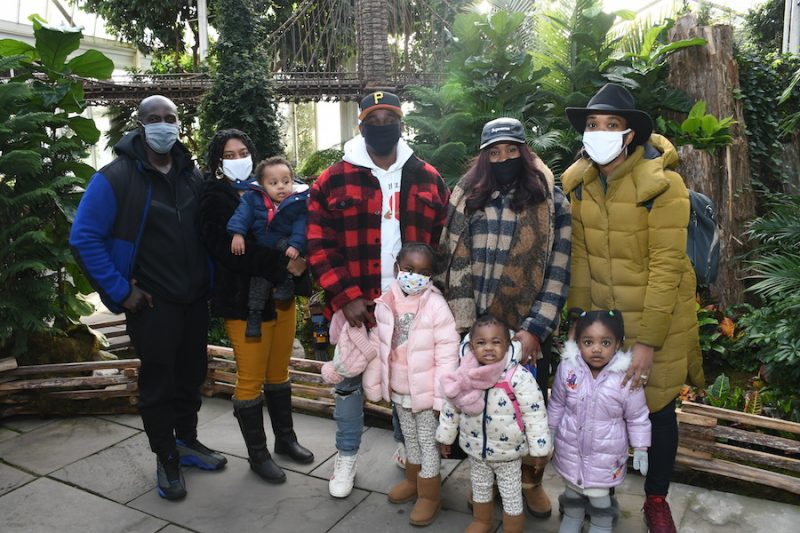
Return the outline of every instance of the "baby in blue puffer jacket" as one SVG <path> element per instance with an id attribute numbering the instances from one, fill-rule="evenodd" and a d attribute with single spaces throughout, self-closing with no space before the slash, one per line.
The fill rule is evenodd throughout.
<path id="1" fill-rule="evenodd" d="M 239 205 L 228 222 L 227 229 L 232 236 L 231 251 L 234 255 L 242 255 L 245 251 L 245 237 L 248 233 L 253 236 L 257 245 L 281 251 L 291 260 L 306 254 L 307 205 L 310 188 L 305 184 L 296 180 L 290 163 L 284 157 L 271 157 L 258 164 L 255 173 L 257 183 L 251 184 L 251 189 L 241 196 Z M 248 296 L 248 316 L 245 337 L 261 337 L 262 312 L 266 303 L 267 296 L 274 287 L 265 277 L 252 276 Z M 286 281 L 276 287 L 273 296 L 276 301 L 290 301 L 294 296 L 294 285 L 291 275 L 287 274 Z"/>
<path id="2" fill-rule="evenodd" d="M 560 498 L 564 512 L 559 533 L 580 533 L 587 506 L 591 518 L 590 533 L 610 533 L 618 509 L 611 505 L 610 488 L 619 485 L 625 478 L 629 446 L 634 448 L 634 467 L 646 475 L 648 464 L 647 450 L 651 443 L 651 425 L 643 388 L 622 387 L 622 380 L 631 362 L 631 354 L 620 350 L 624 337 L 624 323 L 619 310 L 581 312 L 575 324 L 574 339 L 567 341 L 553 384 L 548 410 L 548 423 L 555 442 L 554 467 L 564 480 L 567 488 Z"/>

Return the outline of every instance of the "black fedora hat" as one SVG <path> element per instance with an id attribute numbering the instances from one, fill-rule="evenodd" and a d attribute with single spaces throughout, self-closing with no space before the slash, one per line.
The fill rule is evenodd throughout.
<path id="1" fill-rule="evenodd" d="M 590 100 L 585 108 L 570 107 L 566 108 L 566 114 L 573 127 L 580 132 L 584 131 L 586 123 L 586 117 L 593 114 L 612 114 L 621 116 L 626 119 L 628 127 L 635 131 L 635 136 L 631 145 L 640 145 L 646 143 L 653 130 L 653 123 L 649 114 L 635 108 L 634 98 L 626 88 L 620 85 L 609 83 L 601 88 Z"/>

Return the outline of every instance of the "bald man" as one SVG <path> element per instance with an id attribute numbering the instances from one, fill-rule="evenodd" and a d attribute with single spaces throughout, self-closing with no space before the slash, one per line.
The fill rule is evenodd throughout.
<path id="1" fill-rule="evenodd" d="M 142 100 L 138 110 L 138 128 L 124 136 L 114 148 L 117 158 L 93 176 L 80 202 L 70 235 L 70 245 L 74 256 L 107 307 L 115 313 L 125 313 L 128 332 L 141 363 L 139 374 L 139 409 L 152 451 L 156 454 L 159 495 L 170 500 L 181 499 L 187 494 L 180 466 L 193 465 L 205 470 L 216 470 L 224 467 L 227 461 L 224 456 L 202 445 L 197 439 L 197 416 L 201 403 L 200 388 L 208 371 L 206 350 L 208 326 L 209 261 L 196 228 L 201 177 L 188 150 L 179 140 L 179 120 L 175 103 L 157 94 Z"/>

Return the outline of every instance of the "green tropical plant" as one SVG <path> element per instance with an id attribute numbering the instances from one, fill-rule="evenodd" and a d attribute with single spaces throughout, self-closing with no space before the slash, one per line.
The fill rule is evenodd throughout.
<path id="1" fill-rule="evenodd" d="M 324 170 L 331 165 L 341 160 L 343 156 L 343 151 L 335 148 L 330 148 L 323 150 L 317 151 L 312 154 L 298 167 L 297 174 L 302 177 L 317 177 Z"/>
<path id="2" fill-rule="evenodd" d="M 723 407 L 728 400 L 731 392 L 731 385 L 729 377 L 724 374 L 720 374 L 713 383 L 707 390 L 708 398 L 712 405 L 718 407 Z"/>
<path id="3" fill-rule="evenodd" d="M 0 39 L 0 71 L 14 70 L 9 82 L 0 84 L 0 351 L 17 356 L 25 352 L 31 334 L 62 335 L 78 322 L 79 317 L 93 310 L 81 295 L 92 291 L 69 252 L 67 238 L 80 190 L 95 171 L 82 161 L 88 156 L 88 148 L 99 140 L 100 133 L 92 120 L 80 115 L 86 108 L 82 83 L 72 76 L 104 79 L 110 77 L 114 67 L 112 61 L 98 51 L 90 50 L 69 58 L 79 48 L 82 37 L 81 29 L 48 26 L 40 17 L 32 16 L 35 45 L 12 39 Z"/>
<path id="4" fill-rule="evenodd" d="M 657 122 L 660 130 L 665 130 L 666 134 L 671 137 L 677 145 L 691 145 L 696 149 L 700 149 L 712 151 L 728 145 L 732 142 L 732 136 L 729 128 L 736 123 L 731 116 L 720 120 L 710 114 L 705 113 L 707 104 L 702 100 L 698 100 L 689 112 L 688 116 L 680 125 L 673 121 L 665 121 L 663 117 L 658 117 Z"/>
<path id="5" fill-rule="evenodd" d="M 440 88 L 411 87 L 408 93 L 416 108 L 406 116 L 405 121 L 415 134 L 413 141 L 414 147 L 421 157 L 432 163 L 451 183 L 463 173 L 467 160 L 478 151 L 481 128 L 484 123 L 499 116 L 512 116 L 522 119 L 532 106 L 544 106 L 543 97 L 537 82 L 546 74 L 545 70 L 534 68 L 532 57 L 522 46 L 521 38 L 525 17 L 524 13 L 499 11 L 491 14 L 463 13 L 456 16 L 453 28 L 452 52 L 447 62 L 447 79 Z"/>
<path id="6" fill-rule="evenodd" d="M 757 243 L 755 254 L 747 260 L 752 279 L 757 281 L 747 289 L 761 300 L 762 305 L 738 319 L 749 342 L 757 351 L 757 358 L 765 364 L 768 381 L 777 387 L 796 392 L 800 390 L 800 308 L 800 219 L 796 216 L 800 208 L 800 195 L 771 194 L 766 196 L 767 214 L 754 220 L 748 224 L 747 236 Z"/>

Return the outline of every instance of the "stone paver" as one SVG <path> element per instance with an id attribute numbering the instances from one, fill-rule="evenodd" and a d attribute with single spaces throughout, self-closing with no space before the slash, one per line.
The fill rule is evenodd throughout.
<path id="1" fill-rule="evenodd" d="M 130 503 L 130 506 L 193 530 L 204 532 L 218 532 L 227 531 L 239 533 L 273 531 L 323 532 L 339 521 L 369 495 L 366 491 L 356 490 L 346 499 L 336 500 L 329 496 L 326 481 L 288 471 L 286 484 L 272 485 L 264 482 L 250 471 L 247 461 L 230 456 L 228 465 L 223 472 L 206 472 L 190 469 L 185 472 L 188 495 L 185 501 L 180 503 L 169 502 L 159 497 L 154 489 Z"/>
<path id="2" fill-rule="evenodd" d="M 36 479 L 36 477 L 14 467 L 0 463 L 0 496 L 24 484 Z"/>
<path id="3" fill-rule="evenodd" d="M 404 471 L 398 468 L 392 459 L 392 455 L 397 446 L 395 442 L 391 431 L 378 428 L 369 428 L 362 437 L 361 445 L 359 450 L 355 486 L 373 492 L 388 493 L 392 486 L 404 478 Z M 329 479 L 336 459 L 332 457 L 321 466 L 313 471 L 311 475 Z M 441 473 L 443 479 L 458 465 L 458 461 L 450 460 L 442 460 Z M 331 435 L 331 440 L 335 437 Z"/>
<path id="4" fill-rule="evenodd" d="M 131 533 L 155 533 L 167 524 L 162 520 L 47 478 L 40 478 L 0 498 L 0 516 L 2 516 L 2 529 L 4 533 L 41 533 L 45 532 L 78 533 L 105 533 L 112 531 Z"/>
<path id="5" fill-rule="evenodd" d="M 0 427 L 0 442 L 13 438 L 18 437 L 19 433 L 10 429 L 4 427 Z"/>
<path id="6" fill-rule="evenodd" d="M 0 443 L 0 458 L 7 462 L 24 468 L 39 474 L 47 474 L 77 460 L 104 449 L 135 434 L 137 430 L 96 418 L 85 417 L 60 420 L 37 428 L 16 438 Z"/>
<path id="7" fill-rule="evenodd" d="M 391 533 L 408 532 L 419 532 L 420 528 L 410 525 L 408 519 L 413 503 L 402 504 L 398 505 L 390 503 L 385 495 L 380 493 L 373 493 L 363 501 L 340 522 L 336 524 L 330 532 L 335 533 L 367 532 L 367 531 Z M 471 516 L 466 514 L 453 511 L 443 510 L 438 513 L 436 520 L 429 527 L 429 531 L 442 532 L 462 532 L 471 521 Z"/>
<path id="8" fill-rule="evenodd" d="M 315 462 L 305 465 L 299 464 L 284 456 L 273 454 L 274 459 L 281 467 L 304 473 L 309 473 L 326 461 L 336 453 L 334 437 L 335 433 L 335 421 L 297 413 L 293 417 L 295 431 L 301 444 L 311 450 L 315 456 Z M 239 427 L 228 401 L 228 411 L 224 414 L 199 427 L 198 432 L 200 438 L 205 445 L 225 453 L 247 458 L 247 451 Z M 275 443 L 270 421 L 265 409 L 265 427 L 269 451 L 273 452 Z"/>
<path id="9" fill-rule="evenodd" d="M 730 494 L 716 491 L 709 491 L 702 489 L 689 489 L 687 507 L 680 523 L 680 530 L 695 533 L 748 533 L 754 531 L 789 532 L 800 529 L 798 522 L 798 508 L 779 503 L 740 496 L 731 499 Z"/>
<path id="10" fill-rule="evenodd" d="M 295 428 L 301 442 L 315 453 L 316 459 L 312 465 L 299 465 L 277 455 L 276 460 L 286 469 L 288 481 L 281 485 L 268 485 L 249 470 L 245 448 L 228 399 L 205 399 L 200 415 L 199 437 L 204 443 L 229 455 L 229 467 L 217 473 L 185 469 L 189 495 L 183 502 L 169 502 L 158 497 L 155 487 L 154 459 L 137 415 L 48 419 L 15 417 L 0 424 L 0 531 L 9 532 L 161 532 L 166 533 L 276 531 L 327 532 L 420 531 L 407 523 L 411 504 L 393 505 L 386 500 L 387 490 L 404 476 L 391 459 L 395 446 L 390 430 L 372 427 L 365 430 L 360 453 L 356 489 L 350 497 L 339 501 L 328 496 L 327 486 L 335 452 L 335 425 L 332 420 L 295 413 Z M 672 484 L 669 499 L 679 531 L 691 533 L 781 533 L 796 530 L 800 519 L 800 507 L 728 494 L 680 484 Z M 442 512 L 429 530 L 444 533 L 461 532 L 472 518 L 466 504 L 469 488 L 468 460 L 443 462 Z M 646 529 L 642 521 L 643 477 L 631 472 L 616 492 L 622 513 L 614 533 L 643 533 Z M 563 483 L 551 467 L 546 470 L 543 484 L 554 505 L 553 516 L 543 521 L 526 516 L 525 532 L 556 533 L 559 527 L 557 496 L 563 491 Z M 499 502 L 495 505 L 496 532 L 501 530 L 502 508 Z M 267 415 L 265 421 L 270 449 L 275 445 Z"/>
<path id="11" fill-rule="evenodd" d="M 126 503 L 152 489 L 155 485 L 155 456 L 150 450 L 146 435 L 142 432 L 113 446 L 68 465 L 52 473 L 52 477 L 59 479 L 120 503 Z"/>

